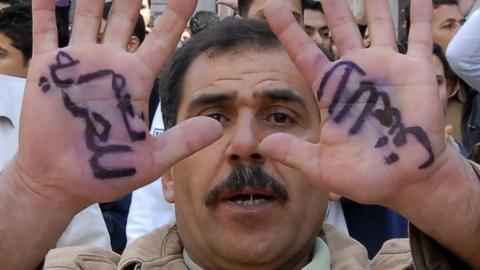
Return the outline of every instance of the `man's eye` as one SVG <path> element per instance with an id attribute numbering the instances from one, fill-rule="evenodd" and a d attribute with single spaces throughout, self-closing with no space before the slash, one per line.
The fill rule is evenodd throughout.
<path id="1" fill-rule="evenodd" d="M 448 24 L 446 25 L 445 25 L 441 28 L 448 29 L 452 29 L 453 28 L 453 24 Z"/>
<path id="2" fill-rule="evenodd" d="M 221 123 L 225 123 L 227 120 L 227 118 L 223 115 L 220 113 L 212 113 L 205 116 L 210 117 L 216 120 Z"/>
<path id="3" fill-rule="evenodd" d="M 293 123 L 294 121 L 291 117 L 284 113 L 280 113 L 276 112 L 278 113 L 273 113 L 268 117 L 267 121 L 272 122 L 272 121 L 277 124 L 286 124 Z"/>
<path id="4" fill-rule="evenodd" d="M 305 25 L 304 29 L 307 34 L 311 36 L 314 34 L 314 29 L 310 27 L 306 26 Z"/>

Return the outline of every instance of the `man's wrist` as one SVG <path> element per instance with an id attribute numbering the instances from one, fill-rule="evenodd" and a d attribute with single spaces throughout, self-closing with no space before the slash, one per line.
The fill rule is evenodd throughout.
<path id="1" fill-rule="evenodd" d="M 480 203 L 480 181 L 470 162 L 459 153 L 452 146 L 448 145 L 440 162 L 438 169 L 428 179 L 406 188 L 399 196 L 393 208 L 406 217 L 411 223 L 467 262 L 473 265 L 480 262 L 472 251 L 480 247 L 480 211 L 478 207 Z"/>
<path id="2" fill-rule="evenodd" d="M 68 220 L 72 219 L 75 214 L 82 210 L 85 206 L 62 201 L 57 198 L 53 194 L 45 195 L 34 188 L 29 182 L 33 183 L 33 181 L 29 181 L 28 176 L 17 163 L 15 159 L 12 159 L 8 165 L 3 169 L 0 175 L 0 188 L 1 200 L 7 200 L 13 202 L 21 209 L 32 212 L 37 210 L 41 211 L 45 214 L 45 210 L 52 211 L 58 217 Z"/>
<path id="3" fill-rule="evenodd" d="M 44 258 L 49 249 L 54 248 L 59 238 L 73 217 L 81 208 L 70 206 L 36 192 L 25 183 L 24 175 L 13 159 L 4 170 L 0 176 L 0 214 L 3 218 L 0 221 L 0 254 L 11 254 L 11 256 L 5 257 L 0 256 L 2 259 L 2 266 L 6 269 L 32 269 L 38 265 Z M 21 250 L 17 256 L 13 255 L 11 250 Z"/>

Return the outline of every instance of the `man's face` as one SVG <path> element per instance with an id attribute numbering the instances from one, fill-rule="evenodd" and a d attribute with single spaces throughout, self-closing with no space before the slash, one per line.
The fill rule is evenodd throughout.
<path id="1" fill-rule="evenodd" d="M 252 2 L 248 13 L 248 17 L 251 18 L 262 19 L 262 20 L 266 19 L 264 12 L 264 6 L 267 2 L 269 0 L 252 0 Z M 292 11 L 292 13 L 296 19 L 300 24 L 303 24 L 302 7 L 301 0 L 284 0 L 286 7 Z"/>
<path id="2" fill-rule="evenodd" d="M 0 32 L 0 74 L 8 75 L 12 76 L 21 77 L 26 77 L 27 72 L 28 68 L 28 64 L 21 51 L 12 46 L 12 40 Z"/>
<path id="3" fill-rule="evenodd" d="M 304 26 L 305 30 L 309 35 L 316 43 L 319 47 L 323 47 L 329 49 L 330 49 L 331 45 L 330 38 L 330 32 L 326 20 L 325 16 L 322 12 L 309 9 L 304 10 Z"/>
<path id="4" fill-rule="evenodd" d="M 446 51 L 448 45 L 462 25 L 464 24 L 465 20 L 461 13 L 458 5 L 441 5 L 433 9 L 432 29 L 433 41 L 441 46 L 443 51 Z"/>
<path id="5" fill-rule="evenodd" d="M 328 194 L 308 181 L 301 172 L 264 157 L 258 151 L 259 142 L 273 133 L 283 132 L 314 143 L 318 143 L 320 131 L 320 118 L 313 93 L 285 52 L 278 49 L 260 53 L 249 49 L 211 56 L 202 55 L 192 63 L 184 81 L 182 99 L 179 105 L 177 121 L 181 122 L 195 116 L 209 116 L 219 121 L 224 127 L 224 135 L 213 144 L 176 164 L 164 180 L 165 193 L 167 200 L 175 202 L 177 223 L 182 240 L 190 256 L 203 267 L 211 269 L 235 269 L 278 268 L 282 266 L 294 266 L 308 261 L 314 241 L 321 228 L 326 207 Z M 233 169 L 243 165 L 248 166 L 257 163 L 264 173 L 273 178 L 276 185 L 285 189 L 287 195 L 272 187 L 272 183 L 265 186 L 241 185 L 238 189 L 220 188 Z M 246 181 L 250 183 L 259 179 L 248 175 Z"/>

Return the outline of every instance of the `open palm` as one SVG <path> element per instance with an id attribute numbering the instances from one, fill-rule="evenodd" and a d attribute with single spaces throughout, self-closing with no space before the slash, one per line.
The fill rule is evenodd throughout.
<path id="1" fill-rule="evenodd" d="M 176 161 L 207 145 L 221 135 L 221 129 L 215 121 L 207 119 L 193 119 L 157 138 L 149 136 L 147 130 L 147 116 L 148 100 L 154 79 L 174 49 L 186 22 L 196 6 L 196 1 L 172 1 L 157 25 L 136 53 L 132 54 L 126 51 L 126 46 L 142 1 L 117 0 L 113 6 L 101 44 L 97 43 L 98 32 L 103 10 L 103 1 L 87 0 L 78 2 L 70 46 L 58 50 L 56 36 L 54 0 L 35 0 L 33 4 L 34 28 L 34 57 L 29 71 L 21 123 L 20 138 L 20 149 L 14 160 L 23 175 L 24 184 L 35 192 L 51 198 L 81 204 L 112 200 L 157 178 Z M 194 129 L 199 132 L 183 132 L 184 129 Z"/>
<path id="2" fill-rule="evenodd" d="M 443 133 L 444 126 L 438 92 L 432 65 L 432 42 L 430 21 L 432 5 L 430 0 L 412 0 L 412 22 L 408 54 L 404 55 L 398 53 L 388 1 L 378 0 L 366 1 L 367 15 L 372 46 L 367 49 L 363 48 L 362 41 L 357 27 L 345 1 L 326 0 L 322 1 L 334 39 L 340 54 L 339 60 L 331 63 L 300 28 L 278 1 L 271 1 L 266 8 L 266 14 L 272 27 L 304 76 L 310 82 L 318 100 L 318 105 L 322 118 L 322 129 L 319 143 L 314 145 L 286 135 L 274 135 L 262 142 L 262 150 L 270 157 L 302 170 L 314 181 L 331 191 L 361 202 L 387 204 L 409 186 L 416 184 L 428 178 L 442 162 L 446 146 Z"/>

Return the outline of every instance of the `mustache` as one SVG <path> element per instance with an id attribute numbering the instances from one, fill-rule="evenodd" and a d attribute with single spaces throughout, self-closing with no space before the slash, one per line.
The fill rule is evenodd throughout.
<path id="1" fill-rule="evenodd" d="M 276 197 L 284 201 L 288 201 L 289 197 L 288 191 L 286 189 L 280 182 L 266 172 L 259 164 L 254 163 L 249 165 L 242 165 L 235 167 L 227 177 L 208 192 L 205 201 L 206 206 L 210 206 L 221 200 L 221 194 L 228 192 L 232 193 L 241 191 L 246 188 L 259 189 L 268 189 Z"/>

